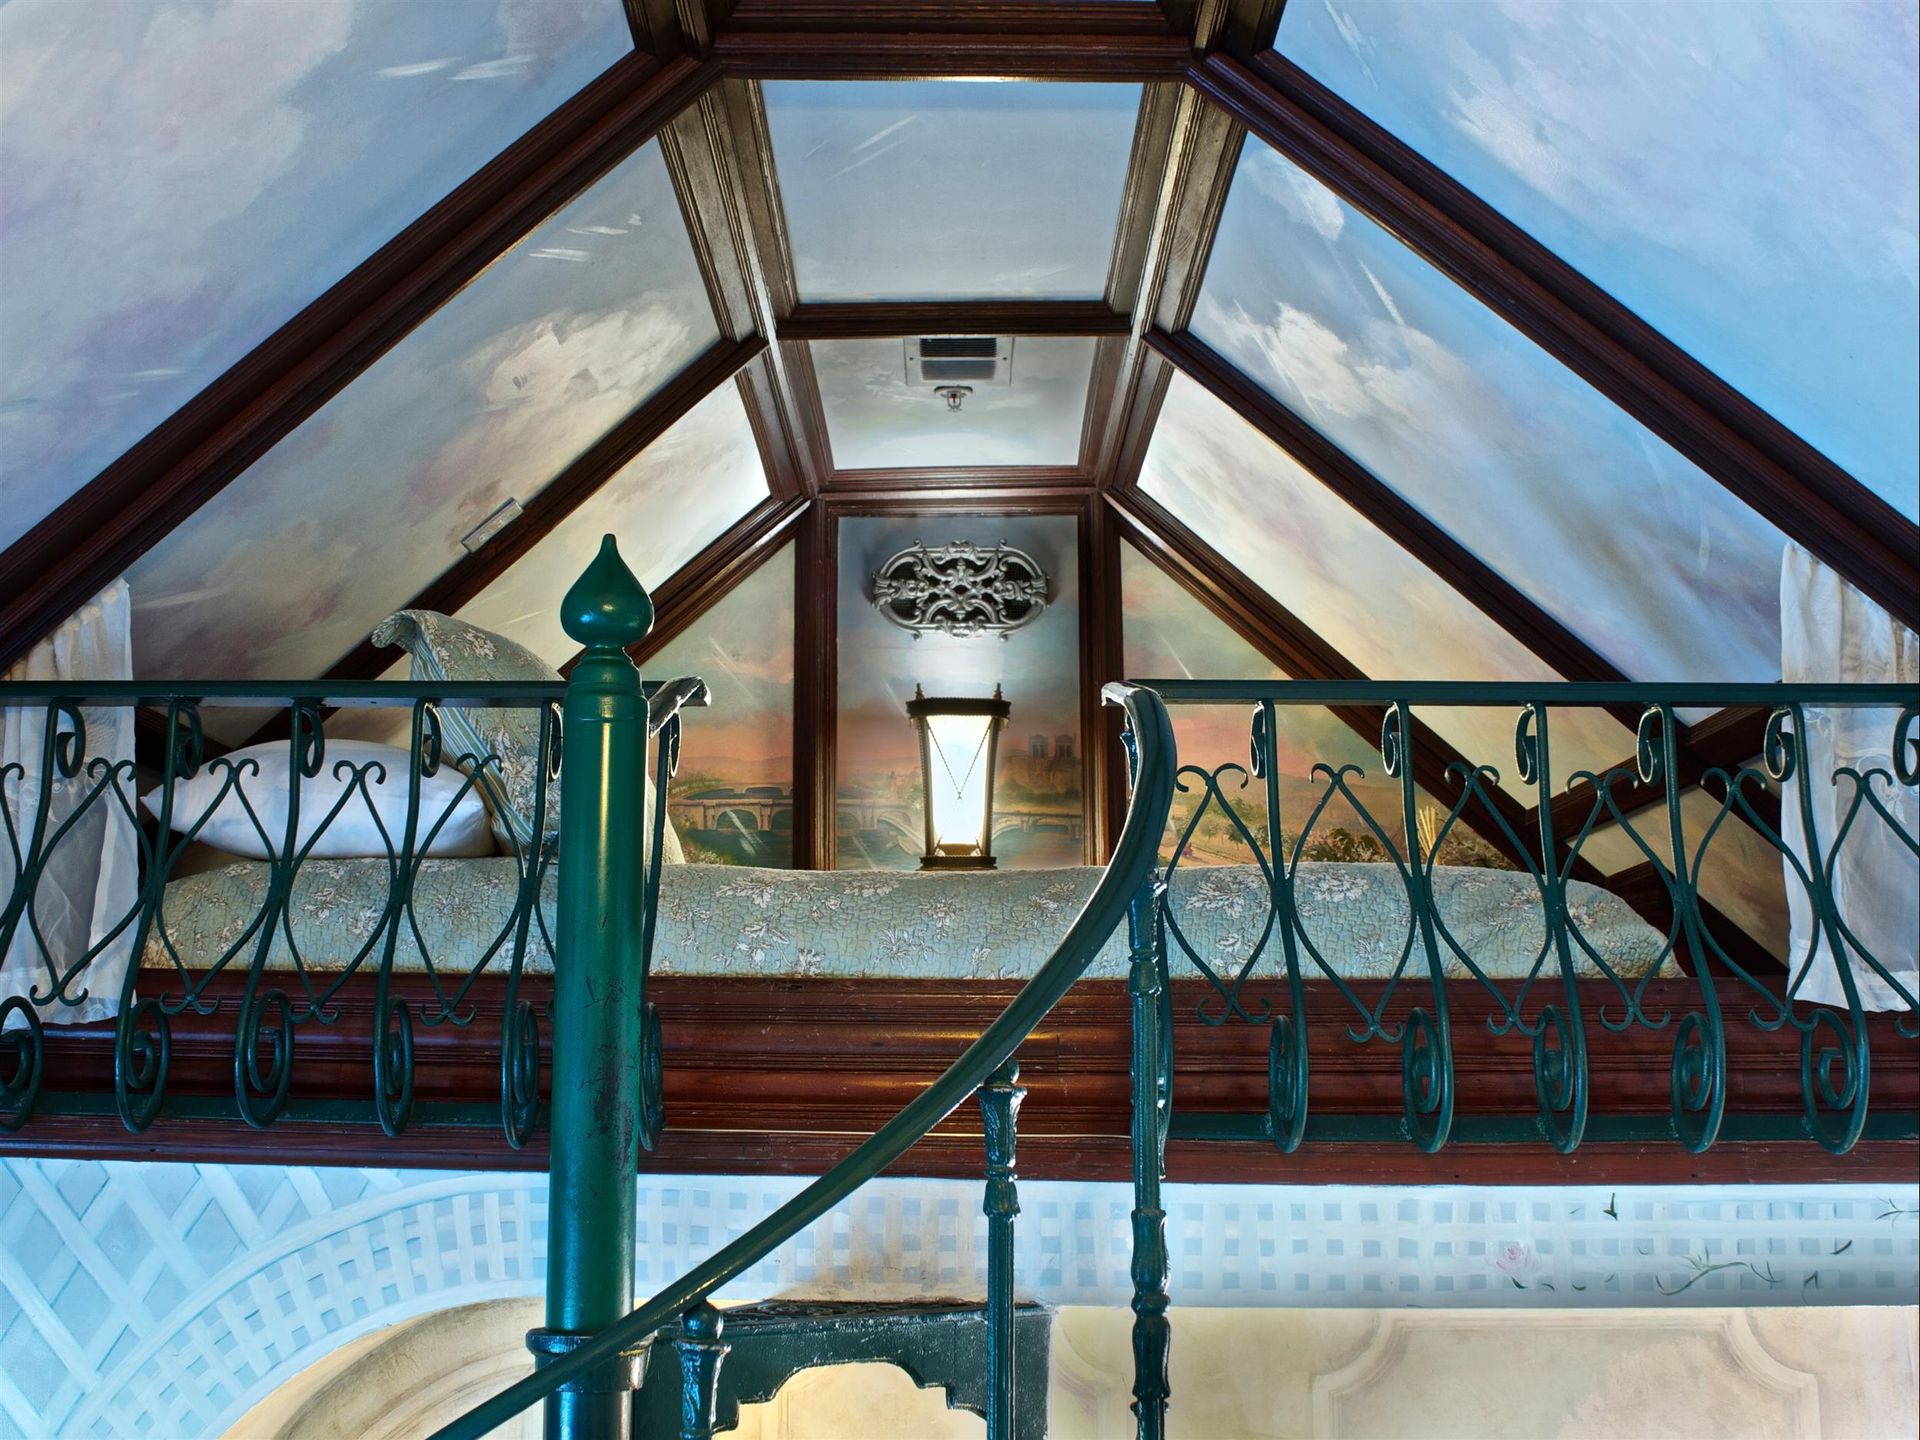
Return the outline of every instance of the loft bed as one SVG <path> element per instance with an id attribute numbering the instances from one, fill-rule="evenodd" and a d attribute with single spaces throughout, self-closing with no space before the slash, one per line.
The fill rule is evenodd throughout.
<path id="1" fill-rule="evenodd" d="M 1716 836 L 1682 835 L 1689 873 L 1665 866 L 1655 840 L 1698 784 L 1757 821 L 1757 788 L 1800 785 L 1794 724 L 1809 702 L 1851 703 L 1835 686 L 1791 695 L 1768 730 L 1771 766 L 1680 781 L 1661 728 L 1682 699 L 1736 703 L 1754 696 L 1649 695 L 1640 773 L 1588 777 L 1590 811 L 1551 869 L 1512 831 L 1506 868 L 1437 864 L 1447 833 L 1478 805 L 1503 825 L 1491 766 L 1462 776 L 1456 804 L 1437 826 L 1406 782 L 1403 814 L 1371 815 L 1345 772 L 1322 768 L 1323 803 L 1349 802 L 1385 857 L 1369 863 L 1304 860 L 1322 814 L 1241 813 L 1275 769 L 1275 713 L 1286 704 L 1379 703 L 1383 687 L 1150 681 L 1173 704 L 1243 704 L 1254 713 L 1250 766 L 1181 767 L 1177 786 L 1199 800 L 1167 834 L 1138 935 L 1113 930 L 1085 964 L 1082 988 L 1113 1010 L 1149 979 L 1183 1099 L 1169 1122 L 1175 1145 L 1251 1140 L 1285 1154 L 1330 1138 L 1393 1147 L 1542 1134 L 1566 1151 L 1582 1140 L 1775 1143 L 1812 1134 L 1834 1149 L 1908 1136 L 1914 1025 L 1911 974 L 1863 949 L 1839 913 L 1769 969 L 1724 938 L 1696 883 Z M 433 649 L 415 648 L 415 680 L 330 698 L 404 717 L 405 751 L 334 739 L 323 697 L 287 695 L 287 737 L 257 753 L 208 754 L 202 710 L 261 704 L 260 686 L 92 687 L 37 694 L 97 808 L 145 814 L 135 903 L 78 965 L 44 967 L 35 1019 L 94 1021 L 33 1039 L 84 1112 L 140 1133 L 165 1113 L 198 1121 L 370 1113 L 394 1136 L 416 1120 L 472 1126 L 489 1113 L 516 1150 L 538 1128 L 563 860 L 557 809 L 563 682 L 463 674 L 456 651 L 508 666 L 510 643 L 430 616 L 386 628 L 436 633 Z M 902 1008 L 974 1017 L 1038 973 L 1109 872 L 1095 867 L 999 873 L 798 872 L 680 863 L 667 805 L 649 804 L 639 964 L 654 1009 L 649 1035 L 684 1002 L 690 1026 L 660 1042 L 657 1070 L 730 1064 L 740 1047 L 706 1023 L 714 1014 L 767 1035 L 745 1083 L 793 1095 L 821 1058 L 762 1022 L 815 986 L 870 1033 L 896 1029 Z M 1668 895 L 1664 928 L 1580 874 L 1582 842 L 1601 820 L 1614 819 L 1649 853 Z M 168 717 L 152 775 L 81 760 L 88 711 L 139 698 Z M 1869 826 L 1911 856 L 1914 841 L 1886 800 L 1915 781 L 1911 761 L 1859 778 L 1838 852 L 1860 848 Z M 652 791 L 668 794 L 686 712 L 708 702 L 699 680 L 648 686 Z M 1476 700 L 1518 704 L 1522 772 L 1544 797 L 1542 709 L 1496 687 L 1470 687 Z M 1226 815 L 1256 863 L 1197 867 L 1185 842 L 1209 815 Z M 0 1072 L 17 1124 L 31 1107 L 25 996 L 6 1001 L 17 1061 Z M 1405 782 L 1397 742 L 1419 705 L 1463 698 L 1404 686 L 1386 727 L 1382 767 Z M 26 874 L 85 834 L 77 818 L 32 837 L 8 814 Z M 9 954 L 43 928 L 18 883 L 2 919 Z M 1653 780 L 1667 792 L 1651 823 L 1626 813 L 1615 792 Z M 741 1125 L 664 1075 L 709 1134 Z M 117 948 L 140 958 L 103 996 L 100 960 Z M 895 1094 L 939 1054 L 936 1045 L 883 1082 Z M 790 1136 L 796 1166 L 822 1153 L 817 1133 Z M 1124 1134 L 1124 1115 L 1110 1109 L 1080 1133 Z M 1887 715 L 1911 757 L 1912 704 Z M 474 1051 L 493 1055 L 496 1094 L 475 1078 Z M 1216 1152 L 1194 1158 L 1195 1174 L 1232 1172 Z M 1818 875 L 1767 825 L 1809 888 Z M 1555 702 L 1618 702 L 1606 686 Z M 1590 1116 L 1596 1085 L 1610 1115 Z M 235 1060 L 251 1034 L 256 1063 Z"/>
<path id="2" fill-rule="evenodd" d="M 0 955 L 27 955 L 32 984 L 0 1001 L 0 1152 L 259 1157 L 241 1137 L 275 1125 L 272 1158 L 486 1163 L 489 1130 L 516 1154 L 545 1140 L 554 1194 L 551 1312 L 579 1318 L 531 1337 L 539 1368 L 446 1432 L 478 1436 L 545 1395 L 590 1402 L 640 1385 L 639 1351 L 660 1336 L 680 1352 L 688 1416 L 711 1413 L 724 1318 L 706 1299 L 871 1177 L 917 1153 L 926 1169 L 987 1171 L 986 1407 L 994 1433 L 1012 1434 L 1014 1155 L 1022 1096 L 1035 1089 L 1043 1151 L 1126 1167 L 1134 1184 L 1135 1392 L 1147 1412 L 1164 1408 L 1170 1271 L 1161 1191 L 1169 1156 L 1234 1155 L 1208 1179 L 1330 1178 L 1320 1157 L 1398 1152 L 1397 1178 L 1446 1178 L 1436 1153 L 1502 1146 L 1501 1179 L 1566 1177 L 1520 1157 L 1663 1151 L 1680 1170 L 1641 1165 L 1634 1178 L 1701 1176 L 1700 1155 L 1788 1144 L 1817 1160 L 1806 1176 L 1905 1174 L 1920 1130 L 1919 1025 L 1905 931 L 1855 864 L 1867 844 L 1905 866 L 1920 850 L 1905 814 L 1920 783 L 1920 707 L 1895 686 L 1549 687 L 1173 682 L 1107 687 L 1126 717 L 1132 801 L 1107 867 L 1021 875 L 813 875 L 672 864 L 666 801 L 685 712 L 708 698 L 697 679 L 645 689 L 625 652 L 645 631 L 651 608 L 609 542 L 562 608 L 585 652 L 567 680 L 455 678 L 415 651 L 416 678 L 327 697 L 304 685 L 10 684 L 0 707 L 38 707 L 42 769 L 2 775 L 10 872 L 0 911 Z M 1586 776 L 1593 809 L 1565 844 L 1543 803 L 1537 849 L 1507 826 L 1510 870 L 1440 866 L 1447 833 L 1477 803 L 1503 823 L 1493 767 L 1459 767 L 1457 799 L 1437 827 L 1424 824 L 1408 760 L 1421 704 L 1508 704 L 1517 711 L 1516 770 L 1545 800 L 1554 707 L 1643 702 L 1637 781 L 1663 788 L 1670 866 L 1614 799 L 1628 775 Z M 1808 902 L 1807 946 L 1770 977 L 1720 942 L 1697 890 L 1717 826 L 1688 838 L 1672 715 L 1682 703 L 1769 704 L 1764 768 L 1708 773 L 1725 818 L 1771 782 L 1803 827 L 1795 839 L 1767 828 Z M 639 1306 L 587 1276 L 632 1235 L 632 1186 L 604 1184 L 649 1152 L 664 1166 L 827 1169 L 800 1194 Z M 1278 706 L 1380 706 L 1382 769 L 1400 782 L 1400 816 L 1371 816 L 1342 771 L 1321 767 L 1327 793 L 1351 802 L 1387 857 L 1373 866 L 1304 860 L 1318 810 L 1290 837 L 1273 796 Z M 1576 876 L 1582 847 L 1603 815 L 1635 837 L 1667 889 L 1672 918 L 1663 934 Z M 132 901 L 60 953 L 61 864 L 92 852 L 102 885 L 114 831 L 135 842 Z M 1254 707 L 1251 766 L 1178 767 L 1167 705 L 1227 702 Z M 285 705 L 278 773 L 253 755 L 207 755 L 203 707 Z M 1889 762 L 1864 769 L 1813 751 L 1821 712 L 1892 708 Z M 142 703 L 166 713 L 151 787 L 135 760 L 92 753 L 98 718 Z M 330 703 L 404 707 L 409 743 L 397 758 L 328 741 Z M 1231 813 L 1255 863 L 1205 872 L 1185 862 L 1186 840 L 1213 803 Z M 187 853 L 216 830 L 265 854 L 192 872 Z M 1265 842 L 1231 806 L 1236 779 L 1268 781 Z M 961 976 L 902 975 L 914 947 L 970 952 Z M 1176 786 L 1204 794 L 1161 866 Z M 1822 829 L 1815 790 L 1839 794 L 1839 825 Z M 978 1132 L 950 1123 L 969 1098 L 982 1107 Z M 471 654 L 498 662 L 495 639 L 468 636 Z"/>

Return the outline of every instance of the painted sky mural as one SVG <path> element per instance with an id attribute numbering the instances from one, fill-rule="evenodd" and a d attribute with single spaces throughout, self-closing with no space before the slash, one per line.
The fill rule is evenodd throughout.
<path id="1" fill-rule="evenodd" d="M 717 340 L 717 331 L 657 143 L 649 143 L 529 235 L 133 566 L 136 675 L 305 676 L 324 670 L 463 554 L 460 540 L 509 497 L 524 501 Z"/>
<path id="2" fill-rule="evenodd" d="M 1920 265 L 1915 255 L 1920 202 L 1920 39 L 1914 5 L 1876 0 L 1702 4 L 1695 0 L 1555 0 L 1461 0 L 1418 6 L 1400 0 L 1306 0 L 1286 8 L 1278 48 L 1481 197 L 1911 517 L 1920 516 L 1920 440 L 1913 397 L 1920 388 Z"/>
<path id="3" fill-rule="evenodd" d="M 1098 298 L 1104 290 L 1141 93 L 1139 85 L 988 82 L 799 82 L 763 84 L 768 123 L 801 297 L 814 301 L 983 299 L 1006 296 Z"/>
<path id="4" fill-rule="evenodd" d="M 954 516 L 903 519 L 850 517 L 840 521 L 838 620 L 838 864 L 843 868 L 916 868 L 922 849 L 920 756 L 904 707 L 919 685 L 928 695 L 989 696 L 997 683 L 1013 708 L 1001 740 L 995 790 L 995 824 L 1015 827 L 995 834 L 995 852 L 1003 869 L 1083 864 L 1077 520 L 1067 516 Z M 911 635 L 883 618 L 868 599 L 870 575 L 885 559 L 919 540 L 931 545 L 963 540 L 990 547 L 1002 540 L 1031 554 L 1052 579 L 1052 601 L 1036 620 L 1003 640 L 992 636 Z"/>
<path id="5" fill-rule="evenodd" d="M 1193 321 L 1193 332 L 1450 532 L 1635 680 L 1771 680 L 1780 674 L 1778 591 L 1783 539 L 1769 524 L 1385 231 L 1263 143 L 1249 139 L 1239 161 Z"/>
<path id="6" fill-rule="evenodd" d="M 631 48 L 621 9 L 602 0 L 370 0 L 141 0 L 140 4 L 13 0 L 0 6 L 0 227 L 8 267 L 0 292 L 0 471 L 7 475 L 7 504 L 0 512 L 2 549 L 341 277 Z"/>
<path id="7" fill-rule="evenodd" d="M 1284 848 L 1289 860 L 1304 828 L 1308 835 L 1302 854 L 1313 859 L 1366 860 L 1384 858 L 1384 850 L 1368 824 L 1341 795 L 1328 796 L 1328 780 L 1313 773 L 1317 765 L 1359 769 L 1345 781 L 1369 813 L 1404 851 L 1404 823 L 1399 783 L 1385 775 L 1377 748 L 1325 708 L 1280 707 L 1276 749 Z M 1125 668 L 1130 679 L 1289 679 L 1149 559 L 1127 544 L 1121 549 Z M 1212 771 L 1230 763 L 1248 770 L 1251 706 L 1173 706 L 1171 710 L 1181 765 Z M 1170 857 L 1181 836 L 1187 836 L 1182 864 L 1251 864 L 1249 846 L 1216 801 L 1190 835 L 1187 826 L 1207 794 L 1202 779 L 1183 775 L 1163 856 Z M 1269 813 L 1264 782 L 1227 775 L 1220 780 L 1222 791 L 1265 849 Z M 1493 853 L 1468 834 L 1458 833 L 1442 852 L 1448 863 L 1499 864 Z M 1431 828 L 1446 811 L 1422 791 L 1419 805 Z M 1327 800 L 1317 820 L 1312 812 Z"/>
<path id="8" fill-rule="evenodd" d="M 1557 680 L 1553 672 L 1446 583 L 1193 381 L 1174 375 L 1141 472 L 1141 487 L 1369 676 L 1376 679 Z M 1513 717 L 1502 710 L 1431 708 L 1419 714 L 1474 762 L 1496 766 L 1511 789 Z M 1557 713 L 1552 757 L 1558 777 L 1575 768 L 1606 766 L 1632 751 L 1632 735 L 1599 710 Z"/>
<path id="9" fill-rule="evenodd" d="M 957 413 L 929 386 L 907 384 L 904 341 L 892 338 L 815 342 L 810 346 L 835 466 L 846 469 L 945 466 L 1073 465 L 1078 462 L 1084 411 L 1096 344 L 1092 338 L 1015 338 L 1011 385 L 976 384 Z"/>
<path id="10" fill-rule="evenodd" d="M 648 681 L 692 675 L 706 679 L 713 697 L 709 708 L 689 712 L 684 723 L 680 771 L 671 791 L 669 809 L 690 861 L 786 867 L 792 860 L 794 637 L 794 570 L 792 546 L 786 546 L 641 666 Z"/>
<path id="11" fill-rule="evenodd" d="M 561 627 L 559 608 L 566 589 L 593 558 L 605 533 L 616 537 L 624 561 L 650 590 L 656 588 L 769 494 L 759 453 L 737 387 L 729 381 L 718 387 L 624 467 L 459 612 L 460 618 L 515 639 L 557 667 L 579 649 Z"/>

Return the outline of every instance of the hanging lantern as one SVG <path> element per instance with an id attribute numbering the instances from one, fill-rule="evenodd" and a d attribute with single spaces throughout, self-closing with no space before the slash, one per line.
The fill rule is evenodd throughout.
<path id="1" fill-rule="evenodd" d="M 1011 710 L 997 685 L 992 698 L 927 697 L 917 685 L 915 698 L 906 705 L 909 718 L 919 732 L 925 801 L 925 848 L 921 869 L 992 869 L 997 864 L 992 854 L 992 809 L 997 743 Z"/>

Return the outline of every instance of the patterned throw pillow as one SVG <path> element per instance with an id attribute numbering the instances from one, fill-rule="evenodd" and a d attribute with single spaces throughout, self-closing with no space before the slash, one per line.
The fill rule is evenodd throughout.
<path id="1" fill-rule="evenodd" d="M 499 771 L 483 770 L 478 781 L 489 806 L 494 834 L 503 849 L 530 849 L 534 841 L 533 816 L 538 782 L 541 713 L 537 708 L 490 707 L 448 708 L 440 710 L 446 749 L 451 757 L 497 755 Z M 391 616 L 371 633 L 374 646 L 405 648 L 412 660 L 411 679 L 423 682 L 491 681 L 553 683 L 563 678 L 536 654 L 512 640 L 437 612 L 407 609 Z M 543 829 L 548 837 L 557 836 L 560 824 L 560 788 L 557 782 L 548 788 Z M 669 818 L 662 846 L 664 863 L 684 863 L 682 846 Z M 646 783 L 645 808 L 650 832 L 654 796 L 650 778 Z"/>

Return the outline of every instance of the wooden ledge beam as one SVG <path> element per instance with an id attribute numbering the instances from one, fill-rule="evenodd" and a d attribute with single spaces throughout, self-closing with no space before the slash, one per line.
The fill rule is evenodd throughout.
<path id="1" fill-rule="evenodd" d="M 1911 627 L 1920 631 L 1920 528 L 1481 200 L 1279 55 L 1268 53 L 1248 64 L 1217 52 L 1193 63 L 1188 79 L 1200 93 L 1369 215 L 1761 515 Z"/>
<path id="2" fill-rule="evenodd" d="M 799 303 L 779 325 L 780 338 L 789 341 L 827 341 L 847 339 L 897 339 L 927 335 L 1005 335 L 1017 337 L 1081 337 L 1124 336 L 1130 332 L 1131 318 L 1099 301 L 990 301 L 986 302 L 913 302 Z"/>
<path id="3" fill-rule="evenodd" d="M 304 421 L 494 260 L 640 145 L 718 78 L 717 67 L 682 58 L 663 64 L 637 55 L 621 61 L 356 268 L 0 555 L 0 667 L 10 663 Z"/>
<path id="4" fill-rule="evenodd" d="M 830 1165 L 922 1091 L 1012 1001 L 1018 982 L 662 977 L 652 982 L 665 1040 L 666 1132 L 642 1168 L 661 1173 L 812 1172 Z M 1427 1157 L 1407 1143 L 1313 1142 L 1286 1156 L 1264 1141 L 1174 1143 L 1169 1156 L 1172 1179 L 1237 1183 L 1603 1183 L 1911 1180 L 1920 1144 L 1872 1140 L 1837 1158 L 1808 1140 L 1723 1141 L 1696 1158 L 1672 1140 L 1586 1144 L 1568 1158 L 1538 1139 L 1506 1145 L 1454 1145 Z M 277 1163 L 443 1165 L 496 1170 L 545 1168 L 545 1131 L 514 1152 L 500 1135 L 498 1024 L 505 982 L 486 976 L 475 987 L 476 1024 L 418 1029 L 416 1119 L 398 1139 L 384 1137 L 371 1118 L 374 976 L 362 973 L 340 991 L 338 1024 L 301 1026 L 293 1050 L 293 1096 L 364 1106 L 365 1121 L 282 1119 L 264 1140 Z M 243 975 L 215 982 L 219 1012 L 175 1018 L 170 1093 L 200 1113 L 164 1115 L 144 1135 L 129 1134 L 111 1112 L 112 1024 L 48 1029 L 47 1089 L 92 1096 L 105 1115 L 39 1114 L 18 1132 L 0 1132 L 0 1154 L 184 1161 L 260 1160 L 263 1138 L 233 1115 L 232 1035 Z M 1021 1127 L 1022 1172 L 1041 1179 L 1127 1180 L 1130 1031 L 1124 981 L 1094 979 L 1077 984 L 1019 1051 L 1029 1096 Z M 1188 1125 L 1265 1113 L 1268 1030 L 1258 1025 L 1201 1023 L 1202 981 L 1174 980 L 1175 1113 Z M 1338 1017 L 1346 1004 L 1326 983 L 1306 985 L 1313 1115 L 1393 1117 L 1401 1111 L 1401 1052 L 1393 1043 L 1351 1044 Z M 1479 986 L 1450 985 L 1460 1115 L 1527 1118 L 1535 1113 L 1532 1046 L 1524 1034 L 1493 1035 Z M 1606 1033 L 1590 1018 L 1615 997 L 1605 982 L 1582 982 L 1596 1117 L 1665 1117 L 1674 1031 Z M 1760 1031 L 1726 1004 L 1730 1128 L 1762 1118 L 1789 1134 L 1801 1110 L 1797 1036 Z M 1892 1015 L 1869 1016 L 1874 1114 L 1911 1115 L 1920 1096 L 1920 1051 L 1895 1033 Z M 896 1174 L 980 1176 L 978 1111 L 964 1106 L 906 1157 Z M 1682 1014 L 1699 1007 L 1697 984 L 1675 978 L 1652 985 L 1647 1009 Z M 1284 989 L 1266 970 L 1248 986 L 1248 1004 L 1287 1003 Z M 394 987 L 411 1005 L 433 1004 L 422 976 L 398 975 Z M 1389 1010 L 1396 1021 L 1425 997 L 1425 983 L 1407 982 Z M 527 976 L 522 994 L 539 1006 L 550 997 L 551 979 Z M 1361 999 L 1377 1003 L 1381 983 L 1358 981 Z M 458 1107 L 466 1124 L 437 1121 L 444 1107 Z M 1557 980 L 1536 998 L 1560 1002 Z"/>
<path id="5" fill-rule="evenodd" d="M 1115 4 L 1108 0 L 734 0 L 723 26 L 723 35 L 766 34 L 802 34 L 826 40 L 853 35 L 888 34 L 923 37 L 932 45 L 963 35 L 1104 39 L 1119 37 L 1177 38 L 1177 27 L 1170 23 L 1157 3 Z"/>
<path id="6" fill-rule="evenodd" d="M 1135 82 L 1181 79 L 1191 58 L 1185 37 L 1164 31 L 1096 34 L 1018 30 L 995 33 L 966 30 L 936 32 L 766 30 L 738 28 L 737 21 L 715 39 L 713 54 L 729 77 L 764 80 L 932 80 L 974 77 L 1034 81 Z"/>

